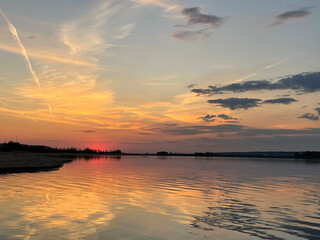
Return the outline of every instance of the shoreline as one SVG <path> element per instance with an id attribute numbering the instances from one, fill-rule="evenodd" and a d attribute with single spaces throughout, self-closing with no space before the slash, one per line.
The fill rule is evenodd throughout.
<path id="1" fill-rule="evenodd" d="M 55 170 L 59 169 L 64 166 L 65 163 L 72 161 L 70 158 L 66 158 L 66 156 L 54 156 L 50 154 L 42 153 L 18 152 L 0 152 L 0 174 L 23 173 L 33 172 L 48 171 Z"/>
<path id="2" fill-rule="evenodd" d="M 23 173 L 57 170 L 63 167 L 65 163 L 71 162 L 75 159 L 83 157 L 85 158 L 98 157 L 111 157 L 132 156 L 146 156 L 169 157 L 180 156 L 184 157 L 207 158 L 223 157 L 228 158 L 230 157 L 235 158 L 257 158 L 280 159 L 289 159 L 303 161 L 311 161 L 320 162 L 320 158 L 306 158 L 294 155 L 294 152 L 236 152 L 224 153 L 196 154 L 170 153 L 166 154 L 144 153 L 123 153 L 119 154 L 91 153 L 38 153 L 18 151 L 11 152 L 0 152 L 0 174 Z"/>

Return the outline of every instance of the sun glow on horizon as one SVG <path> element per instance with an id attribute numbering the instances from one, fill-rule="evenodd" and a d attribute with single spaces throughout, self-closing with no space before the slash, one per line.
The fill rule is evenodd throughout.
<path id="1" fill-rule="evenodd" d="M 234 0 L 227 4 L 193 0 L 187 5 L 184 1 L 108 0 L 104 2 L 97 0 L 85 2 L 74 0 L 52 6 L 50 0 L 44 0 L 40 11 L 38 1 L 31 0 L 23 4 L 23 8 L 16 7 L 11 0 L 1 0 L 0 25 L 0 119 L 2 138 L 18 136 L 22 139 L 39 144 L 62 147 L 70 146 L 95 149 L 99 151 L 121 149 L 136 152 L 153 152 L 161 150 L 175 151 L 189 149 L 193 151 L 209 151 L 217 148 L 231 151 L 240 150 L 265 150 L 267 145 L 273 150 L 292 150 L 303 145 L 308 150 L 317 149 L 320 116 L 319 93 L 320 72 L 317 63 L 319 58 L 317 45 L 320 35 L 315 29 L 320 19 L 319 8 L 305 8 L 316 5 L 316 1 L 285 0 L 280 3 L 266 2 L 246 8 Z M 297 31 L 304 37 L 296 38 Z M 305 45 L 305 38 L 311 43 Z"/>

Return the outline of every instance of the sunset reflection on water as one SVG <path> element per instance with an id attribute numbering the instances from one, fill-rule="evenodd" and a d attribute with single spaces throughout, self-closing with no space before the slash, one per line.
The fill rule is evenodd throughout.
<path id="1" fill-rule="evenodd" d="M 289 160 L 278 160 L 217 158 L 210 159 L 187 157 L 135 157 L 125 156 L 120 158 L 113 157 L 78 159 L 56 171 L 35 173 L 0 175 L 0 239 L 7 239 L 214 239 L 315 239 L 320 236 L 320 212 L 319 208 L 320 190 L 319 164 L 311 164 Z"/>

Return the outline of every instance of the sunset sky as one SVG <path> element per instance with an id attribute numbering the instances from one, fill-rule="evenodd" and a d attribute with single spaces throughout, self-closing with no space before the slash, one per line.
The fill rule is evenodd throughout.
<path id="1" fill-rule="evenodd" d="M 318 0 L 175 0 L 16 0 L 0 0 L 0 142 L 7 140 L 17 140 L 23 143 L 47 145 L 55 147 L 88 147 L 98 149 L 120 149 L 126 152 L 154 152 L 162 150 L 177 152 L 213 151 L 294 150 L 320 150 L 320 4 Z"/>

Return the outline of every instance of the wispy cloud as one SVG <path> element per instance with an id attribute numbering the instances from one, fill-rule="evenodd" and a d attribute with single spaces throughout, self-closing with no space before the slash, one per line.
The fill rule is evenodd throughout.
<path id="1" fill-rule="evenodd" d="M 29 49 L 28 52 L 28 56 L 34 58 L 41 60 L 48 60 L 53 62 L 62 63 L 79 66 L 93 67 L 97 67 L 96 64 L 88 62 L 76 60 L 71 58 L 69 58 L 63 55 L 59 55 L 56 53 L 34 49 Z M 0 44 L 0 49 L 9 52 L 19 54 L 21 54 L 21 50 L 17 47 L 9 46 Z"/>
<path id="2" fill-rule="evenodd" d="M 161 81 L 168 81 L 173 80 L 181 76 L 177 75 L 178 74 L 170 74 L 168 75 L 164 75 L 156 76 L 151 78 L 152 80 Z"/>
<path id="3" fill-rule="evenodd" d="M 178 83 L 172 82 L 143 82 L 144 85 L 153 86 L 173 86 L 178 85 Z"/>
<path id="4" fill-rule="evenodd" d="M 283 59 L 272 64 L 268 65 L 265 67 L 258 69 L 254 72 L 248 73 L 248 74 L 237 79 L 231 82 L 236 83 L 241 82 L 247 79 L 251 78 L 255 76 L 260 72 L 264 70 L 268 70 L 280 65 L 288 61 L 289 59 L 290 58 L 287 58 Z"/>
<path id="5" fill-rule="evenodd" d="M 14 87 L 14 94 L 6 95 L 6 99 L 16 102 L 18 106 L 23 106 L 24 111 L 18 110 L 33 118 L 44 121 L 56 122 L 73 125 L 78 125 L 90 127 L 94 127 L 98 125 L 105 125 L 110 122 L 110 118 L 106 112 L 106 106 L 113 102 L 113 92 L 100 85 L 97 89 L 96 81 L 97 75 L 85 68 L 70 68 L 63 65 L 57 66 L 53 65 L 44 65 L 38 64 L 38 75 L 42 82 L 41 88 L 36 89 L 28 83 Z M 11 114 L 7 110 L 6 113 Z"/>
<path id="6" fill-rule="evenodd" d="M 116 1 L 112 0 L 106 2 L 103 4 L 95 7 L 84 15 L 75 20 L 65 23 L 61 28 L 60 38 L 63 43 L 68 46 L 73 55 L 88 55 L 92 58 L 95 55 L 114 45 L 115 40 L 124 38 L 131 34 L 134 27 L 134 23 L 128 23 L 124 25 L 117 26 L 111 24 L 111 18 L 125 10 L 129 3 L 124 1 Z"/>
<path id="7" fill-rule="evenodd" d="M 0 102 L 0 112 L 6 112 L 6 113 L 20 116 L 30 119 L 34 121 L 37 121 L 36 118 L 30 116 L 24 113 L 23 111 L 17 110 L 5 103 L 1 101 Z M 1 105 L 5 107 L 3 108 L 1 108 Z"/>
<path id="8" fill-rule="evenodd" d="M 41 81 L 41 88 L 36 88 L 28 82 L 22 82 L 11 87 L 14 92 L 5 95 L 6 99 L 16 102 L 23 110 L 12 109 L 2 104 L 1 112 L 10 115 L 23 115 L 42 121 L 47 121 L 99 129 L 136 129 L 141 127 L 139 118 L 148 119 L 143 112 L 136 108 L 126 108 L 113 103 L 114 92 L 104 80 L 99 65 L 100 54 L 107 48 L 122 39 L 130 35 L 134 27 L 134 23 L 121 21 L 117 22 L 114 18 L 119 18 L 121 14 L 127 14 L 127 6 L 133 6 L 126 1 L 120 1 L 109 1 L 94 7 L 85 14 L 73 20 L 61 24 L 58 33 L 58 42 L 54 42 L 53 46 L 57 46 L 57 53 L 52 53 L 44 49 L 42 45 L 29 51 L 27 56 L 34 57 L 37 61 L 37 76 Z M 20 54 L 21 50 L 17 47 L 2 44 L 0 49 L 11 52 Z M 22 38 L 29 36 L 22 31 Z M 98 77 L 103 80 L 97 82 Z"/>
<path id="9" fill-rule="evenodd" d="M 135 24 L 134 23 L 130 23 L 128 24 L 123 26 L 119 28 L 119 32 L 117 36 L 116 35 L 116 39 L 121 39 L 125 38 L 130 35 L 133 30 L 135 26 Z"/>
<path id="10" fill-rule="evenodd" d="M 171 86 L 178 85 L 178 82 L 176 81 L 180 76 L 176 74 L 171 74 L 167 75 L 161 75 L 152 77 L 149 79 L 153 81 L 143 82 L 144 85 L 155 86 Z"/>
<path id="11" fill-rule="evenodd" d="M 27 65 L 28 68 L 34 80 L 38 87 L 40 87 L 40 83 L 38 78 L 33 68 L 29 58 L 26 50 L 19 37 L 17 30 L 14 26 L 10 21 L 6 15 L 0 7 L 0 13 L 7 23 L 8 25 L 9 30 L 20 48 L 22 56 L 25 58 Z"/>
<path id="12" fill-rule="evenodd" d="M 169 12 L 176 11 L 182 8 L 175 0 L 130 0 L 132 1 L 139 4 L 144 5 L 154 6 L 163 8 L 166 12 Z"/>
<path id="13" fill-rule="evenodd" d="M 210 134 L 212 137 L 212 134 L 229 133 L 242 138 L 250 137 L 269 136 L 284 136 L 315 135 L 320 135 L 320 128 L 293 129 L 285 129 L 281 128 L 277 129 L 263 128 L 255 128 L 237 124 L 220 124 L 222 125 L 201 126 L 197 125 L 185 126 L 176 126 L 164 129 L 161 131 L 174 135 L 191 135 Z"/>
<path id="14" fill-rule="evenodd" d="M 223 125 L 207 126 L 192 126 L 174 127 L 162 130 L 163 132 L 168 133 L 174 135 L 193 135 L 213 133 L 229 133 L 233 132 L 235 133 L 241 131 L 245 127 L 241 125 L 229 124 L 221 124 Z"/>

